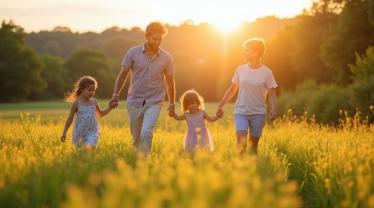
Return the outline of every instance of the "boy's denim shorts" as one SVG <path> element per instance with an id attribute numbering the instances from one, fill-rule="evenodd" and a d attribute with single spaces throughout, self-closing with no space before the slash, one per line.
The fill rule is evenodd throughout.
<path id="1" fill-rule="evenodd" d="M 266 118 L 265 114 L 257 114 L 251 115 L 239 114 L 235 114 L 235 123 L 236 131 L 243 131 L 248 132 L 249 129 L 250 135 L 259 138 L 262 136 L 262 132 L 265 124 Z"/>

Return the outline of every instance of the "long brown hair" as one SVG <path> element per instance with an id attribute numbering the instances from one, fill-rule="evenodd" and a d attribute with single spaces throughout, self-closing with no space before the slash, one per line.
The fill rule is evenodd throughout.
<path id="1" fill-rule="evenodd" d="M 197 103 L 199 109 L 202 110 L 204 109 L 204 101 L 202 97 L 198 94 L 198 92 L 192 89 L 187 91 L 181 96 L 180 101 L 182 103 L 181 107 L 183 112 L 187 112 L 188 111 L 188 107 L 192 102 L 196 102 L 196 105 Z"/>
<path id="2" fill-rule="evenodd" d="M 88 76 L 84 76 L 80 78 L 79 78 L 74 85 L 74 89 L 66 94 L 64 101 L 72 103 L 73 102 L 79 97 L 83 90 L 87 88 L 92 85 L 95 85 L 95 88 L 97 88 L 98 84 L 94 77 Z"/>

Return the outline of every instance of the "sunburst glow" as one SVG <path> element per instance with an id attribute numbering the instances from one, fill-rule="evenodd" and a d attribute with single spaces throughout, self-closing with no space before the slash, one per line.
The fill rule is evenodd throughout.
<path id="1" fill-rule="evenodd" d="M 228 19 L 227 20 L 219 21 L 215 21 L 211 23 L 220 31 L 224 33 L 230 33 L 235 31 L 239 26 L 240 22 L 236 20 L 232 19 L 233 20 Z"/>
<path id="2" fill-rule="evenodd" d="M 0 19 L 12 19 L 17 23 L 25 27 L 26 31 L 45 29 L 52 29 L 58 25 L 67 26 L 76 31 L 100 31 L 112 26 L 129 27 L 137 26 L 144 28 L 149 22 L 157 20 L 166 23 L 177 25 L 187 20 L 191 20 L 195 23 L 207 22 L 212 23 L 221 31 L 226 33 L 233 32 L 242 21 L 251 22 L 258 18 L 267 16 L 290 17 L 299 14 L 305 9 L 311 6 L 313 0 L 286 0 L 282 1 L 278 0 L 224 0 L 220 1 L 208 0 L 204 1 L 194 0 L 187 1 L 159 0 L 149 1 L 145 0 L 131 1 L 108 0 L 104 2 L 99 0 L 67 0 L 63 1 L 57 0 L 36 0 L 31 2 L 23 0 L 4 1 L 0 5 Z"/>

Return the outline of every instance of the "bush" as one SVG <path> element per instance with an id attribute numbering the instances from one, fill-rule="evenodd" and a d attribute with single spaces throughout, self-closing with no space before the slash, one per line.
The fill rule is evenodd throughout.
<path id="1" fill-rule="evenodd" d="M 355 106 L 362 112 L 364 116 L 368 116 L 370 122 L 374 122 L 374 114 L 373 110 L 374 102 L 374 47 L 369 47 L 366 52 L 364 56 L 356 55 L 357 59 L 355 65 L 351 65 L 350 68 L 353 74 L 354 83 L 350 86 L 352 90 L 351 93 L 353 104 Z"/>
<path id="2" fill-rule="evenodd" d="M 316 91 L 310 95 L 309 100 L 305 107 L 306 111 L 311 114 L 316 116 L 317 121 L 324 123 L 336 123 L 340 117 L 339 110 L 349 111 L 353 111 L 349 99 L 350 99 L 349 94 L 349 90 L 340 87 L 336 85 L 323 85 Z"/>
<path id="3" fill-rule="evenodd" d="M 304 113 L 305 111 L 305 107 L 309 101 L 310 97 L 310 95 L 315 93 L 316 90 L 318 90 L 318 86 L 316 82 L 313 80 L 307 80 L 297 86 L 295 90 L 296 91 L 287 91 L 281 94 L 283 95 L 279 97 L 277 101 L 277 106 L 278 112 L 282 113 L 286 113 L 290 109 L 292 109 L 295 113 L 300 115 Z"/>
<path id="4" fill-rule="evenodd" d="M 283 114 L 287 113 L 289 109 L 292 109 L 293 113 L 300 116 L 306 113 L 310 116 L 314 115 L 317 121 L 324 123 L 337 123 L 340 116 L 340 110 L 351 112 L 353 111 L 350 99 L 350 90 L 336 85 L 318 85 L 315 81 L 307 80 L 296 87 L 295 91 L 286 92 L 279 97 L 277 104 L 279 113 Z"/>

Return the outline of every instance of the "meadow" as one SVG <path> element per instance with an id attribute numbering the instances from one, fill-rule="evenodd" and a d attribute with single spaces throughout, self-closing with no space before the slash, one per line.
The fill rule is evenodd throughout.
<path id="1" fill-rule="evenodd" d="M 342 117 L 339 125 L 333 127 L 319 124 L 312 119 L 294 117 L 291 112 L 266 126 L 260 143 L 258 157 L 249 151 L 241 156 L 236 151 L 236 143 L 231 104 L 225 108 L 226 117 L 214 123 L 207 123 L 215 144 L 215 151 L 211 153 L 201 150 L 188 154 L 183 154 L 181 150 L 186 124 L 167 118 L 165 106 L 154 134 L 152 153 L 146 156 L 135 151 L 132 146 L 124 103 L 106 117 L 99 120 L 101 125 L 101 135 L 96 152 L 88 153 L 74 148 L 69 139 L 65 144 L 59 141 L 65 119 L 69 111 L 69 106 L 61 101 L 12 104 L 0 104 L 0 207 L 374 207 L 374 125 L 365 123 L 358 117 Z M 216 103 L 207 103 L 208 113 L 214 113 Z M 106 101 L 102 101 L 102 106 L 106 106 Z M 67 138 L 72 138 L 70 130 Z"/>

